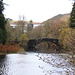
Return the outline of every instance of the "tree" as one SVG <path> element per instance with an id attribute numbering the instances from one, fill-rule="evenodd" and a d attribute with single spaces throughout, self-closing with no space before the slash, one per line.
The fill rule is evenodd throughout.
<path id="1" fill-rule="evenodd" d="M 37 39 L 43 37 L 41 36 L 42 30 L 42 26 L 40 25 L 36 27 L 31 31 L 29 32 L 28 33 L 29 38 L 33 38 Z"/>
<path id="2" fill-rule="evenodd" d="M 5 25 L 6 23 L 5 18 L 3 13 L 4 7 L 3 0 L 0 0 L 0 43 L 6 44 L 5 43 L 7 38 L 6 35 L 6 30 Z"/>
<path id="3" fill-rule="evenodd" d="M 49 22 L 45 22 L 43 26 L 43 30 L 42 28 L 43 32 L 42 30 L 42 36 L 48 38 L 48 36 L 50 33 L 50 23 Z"/>
<path id="4" fill-rule="evenodd" d="M 75 28 L 75 2 L 74 2 L 72 10 L 70 17 L 70 25 L 68 25 L 72 28 Z"/>
<path id="5" fill-rule="evenodd" d="M 6 33 L 7 37 L 7 41 L 11 41 L 15 39 L 14 38 L 13 35 L 12 37 L 13 31 L 12 27 L 11 27 L 9 22 L 12 20 L 8 18 L 5 20 L 7 21 L 6 26 L 7 35 Z"/>
<path id="6" fill-rule="evenodd" d="M 24 15 L 22 17 L 20 14 L 19 19 L 16 23 L 17 26 L 15 27 L 16 31 L 16 34 L 19 39 L 20 37 L 20 36 L 26 32 L 26 23 Z"/>

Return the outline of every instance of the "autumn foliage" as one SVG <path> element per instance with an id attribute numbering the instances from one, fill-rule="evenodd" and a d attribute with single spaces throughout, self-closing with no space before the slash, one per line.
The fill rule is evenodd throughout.
<path id="1" fill-rule="evenodd" d="M 25 51 L 27 48 L 27 46 L 28 38 L 26 34 L 22 34 L 20 38 L 19 39 L 20 42 L 19 45 L 24 48 Z"/>
<path id="2" fill-rule="evenodd" d="M 63 48 L 67 51 L 69 51 L 75 53 L 75 29 L 69 28 L 67 28 L 63 30 L 59 36 L 59 43 L 63 45 Z"/>
<path id="3" fill-rule="evenodd" d="M 10 45 L 12 44 L 4 44 L 6 45 L 0 44 L 0 52 L 6 53 L 10 53 L 19 51 L 20 48 L 21 47 L 16 44 Z"/>

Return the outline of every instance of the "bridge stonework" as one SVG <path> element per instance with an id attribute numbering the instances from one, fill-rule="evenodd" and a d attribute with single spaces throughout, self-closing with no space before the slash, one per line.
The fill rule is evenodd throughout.
<path id="1" fill-rule="evenodd" d="M 59 40 L 58 39 L 48 38 L 42 38 L 40 39 L 29 39 L 28 46 L 28 50 L 30 51 L 34 50 L 36 45 L 42 42 L 50 42 L 56 44 L 59 48 L 60 50 Z"/>

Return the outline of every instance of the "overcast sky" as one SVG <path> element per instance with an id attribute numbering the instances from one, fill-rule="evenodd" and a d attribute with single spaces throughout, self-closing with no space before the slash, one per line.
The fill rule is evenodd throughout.
<path id="1" fill-rule="evenodd" d="M 10 6 L 6 6 L 5 4 L 5 7 L 4 14 L 6 18 L 10 18 L 14 20 L 18 20 L 19 19 L 19 15 L 23 15 L 27 18 L 25 19 L 29 21 L 30 20 L 31 20 L 39 22 L 45 21 L 46 20 L 59 14 L 61 14 L 70 13 L 72 9 L 72 2 L 69 0 L 4 0 L 4 3 L 8 4 Z"/>

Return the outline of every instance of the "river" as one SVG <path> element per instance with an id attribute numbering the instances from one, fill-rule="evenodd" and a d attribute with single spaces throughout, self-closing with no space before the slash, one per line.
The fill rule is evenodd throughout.
<path id="1" fill-rule="evenodd" d="M 68 62 L 69 59 L 67 59 L 68 55 L 66 54 L 58 54 L 50 53 L 52 54 L 40 53 L 31 52 L 27 52 L 24 54 L 7 54 L 5 57 L 1 58 L 0 59 L 0 75 L 75 75 L 75 68 L 70 64 Z"/>

